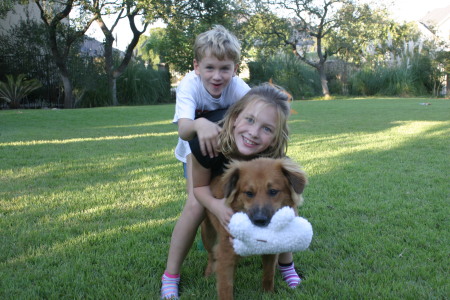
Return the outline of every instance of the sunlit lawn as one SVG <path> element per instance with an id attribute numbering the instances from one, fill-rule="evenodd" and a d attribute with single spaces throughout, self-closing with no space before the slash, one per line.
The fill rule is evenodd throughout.
<path id="1" fill-rule="evenodd" d="M 176 126 L 172 124 L 174 105 L 104 108 L 71 110 L 0 110 L 0 299 L 59 299 L 63 298 L 122 299 L 158 299 L 161 275 L 164 269 L 172 229 L 185 201 L 185 184 L 180 163 L 174 158 L 173 150 L 177 140 Z M 450 114 L 450 101 L 429 99 L 361 99 L 363 100 L 295 101 L 293 107 L 298 113 L 290 118 L 291 137 L 289 156 L 305 167 L 311 182 L 305 192 L 305 205 L 298 211 L 312 223 L 315 235 L 309 250 L 295 254 L 295 262 L 305 279 L 300 289 L 289 290 L 277 274 L 275 295 L 263 294 L 260 287 L 260 261 L 257 257 L 243 259 L 237 272 L 235 295 L 238 299 L 446 299 L 450 294 L 449 286 Z M 215 279 L 202 277 L 207 255 L 195 244 L 182 269 L 181 299 L 215 299 Z M 432 102 L 431 106 L 422 106 L 420 102 Z"/>

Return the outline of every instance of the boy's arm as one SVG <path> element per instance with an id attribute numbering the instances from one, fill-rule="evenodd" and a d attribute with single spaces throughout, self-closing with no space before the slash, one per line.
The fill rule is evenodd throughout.
<path id="1" fill-rule="evenodd" d="M 192 168 L 193 190 L 194 194 L 196 198 L 204 207 L 210 211 L 217 217 L 223 227 L 228 230 L 228 225 L 232 215 L 233 215 L 233 211 L 225 205 L 225 198 L 221 199 L 215 198 L 212 194 L 210 186 L 211 176 L 211 170 L 203 167 L 197 160 L 194 155 L 192 158 Z"/>
<path id="2" fill-rule="evenodd" d="M 218 136 L 222 128 L 215 123 L 210 121 L 205 118 L 200 118 L 193 120 L 185 118 L 178 119 L 178 133 L 181 139 L 188 141 L 192 139 L 197 135 L 199 142 L 201 151 L 204 156 L 208 155 L 210 157 L 216 157 L 218 154 L 217 147 L 218 149 Z"/>

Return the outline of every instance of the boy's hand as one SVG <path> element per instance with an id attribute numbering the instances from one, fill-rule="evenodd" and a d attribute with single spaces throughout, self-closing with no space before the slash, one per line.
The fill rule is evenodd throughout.
<path id="1" fill-rule="evenodd" d="M 195 120 L 195 128 L 199 142 L 201 151 L 204 156 L 208 155 L 212 158 L 218 156 L 218 136 L 222 128 L 215 123 L 214 123 L 204 118 L 200 118 Z"/>

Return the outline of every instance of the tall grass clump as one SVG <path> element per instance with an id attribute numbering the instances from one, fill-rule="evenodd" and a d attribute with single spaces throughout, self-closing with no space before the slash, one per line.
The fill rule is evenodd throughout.
<path id="1" fill-rule="evenodd" d="M 118 78 L 117 87 L 118 98 L 121 105 L 140 105 L 147 104 L 168 103 L 170 100 L 170 75 L 168 71 L 160 70 L 155 70 L 151 67 L 147 67 L 141 63 L 130 63 L 130 64 L 122 76 Z"/>
<path id="2" fill-rule="evenodd" d="M 120 105 L 143 105 L 163 103 L 168 103 L 170 100 L 170 74 L 166 71 L 156 70 L 146 66 L 140 62 L 131 62 L 124 72 L 117 80 L 117 95 Z M 81 87 L 74 89 L 76 100 L 76 107 L 98 107 L 111 105 L 111 98 L 109 94 L 108 82 L 106 74 L 94 66 L 91 66 L 85 70 L 93 70 L 92 75 L 81 76 L 77 77 Z M 95 80 L 87 80 L 82 78 L 93 79 L 92 76 L 95 76 Z"/>
<path id="3" fill-rule="evenodd" d="M 261 58 L 253 62 L 248 63 L 250 74 L 250 84 L 257 84 L 271 80 L 275 83 L 284 87 L 292 94 L 294 98 L 301 99 L 315 96 L 321 94 L 320 80 L 316 71 L 311 67 L 302 62 L 292 54 L 281 53 L 265 58 Z"/>
<path id="4" fill-rule="evenodd" d="M 111 99 L 110 94 L 108 88 L 108 84 L 107 80 L 106 75 L 100 76 L 95 76 L 96 80 L 86 84 L 82 87 L 77 87 L 74 89 L 75 105 L 73 105 L 77 108 L 83 108 L 102 107 L 111 105 Z"/>
<path id="5" fill-rule="evenodd" d="M 419 96 L 433 93 L 434 88 L 440 79 L 436 70 L 438 66 L 434 65 L 431 58 L 435 55 L 436 49 L 431 45 L 425 44 L 421 41 L 414 41 L 404 42 L 402 46 L 396 46 L 393 41 L 389 33 L 387 40 L 380 42 L 377 46 L 375 41 L 368 46 L 364 53 L 365 59 L 365 63 L 361 70 L 353 74 L 350 79 L 349 86 L 351 94 L 369 96 L 377 95 L 396 96 Z"/>
<path id="6" fill-rule="evenodd" d="M 379 95 L 396 96 L 423 95 L 431 93 L 433 85 L 431 65 L 429 58 L 423 56 L 419 56 L 401 64 L 392 66 L 386 65 L 380 65 L 373 68 L 365 68 L 355 73 L 350 79 L 350 93 L 354 95 L 361 95 L 368 96 Z"/>
<path id="7" fill-rule="evenodd" d="M 107 76 L 104 69 L 104 58 L 100 57 L 78 56 L 74 56 L 70 61 L 71 78 L 73 78 L 73 91 L 75 100 L 74 107 L 79 108 L 84 108 L 101 107 L 111 105 L 111 99 L 108 88 Z"/>

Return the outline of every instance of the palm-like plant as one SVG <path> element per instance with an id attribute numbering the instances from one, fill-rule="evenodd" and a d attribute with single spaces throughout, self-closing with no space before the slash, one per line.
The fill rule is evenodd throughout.
<path id="1" fill-rule="evenodd" d="M 24 74 L 20 74 L 15 78 L 11 75 L 6 75 L 7 82 L 0 81 L 0 98 L 6 101 L 12 107 L 19 107 L 21 100 L 33 91 L 43 86 L 39 80 L 35 79 L 26 80 Z"/>

